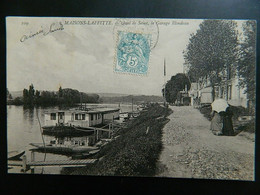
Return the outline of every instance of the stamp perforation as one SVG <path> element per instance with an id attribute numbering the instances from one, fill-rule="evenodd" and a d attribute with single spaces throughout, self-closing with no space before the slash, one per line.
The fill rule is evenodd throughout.
<path id="1" fill-rule="evenodd" d="M 149 48 L 149 52 L 146 67 L 147 65 L 147 71 L 146 69 L 145 73 L 132 72 L 128 71 L 118 71 L 116 70 L 118 61 L 118 51 L 119 37 L 119 33 L 132 33 L 133 35 L 138 34 L 142 34 L 146 35 L 151 36 L 151 34 L 138 31 L 134 31 L 128 30 L 129 31 L 122 30 L 120 30 L 116 32 L 117 34 L 115 43 L 114 56 L 114 61 L 113 72 L 117 74 L 131 75 L 147 77 L 149 74 L 150 64 L 151 54 L 151 50 L 152 50 L 149 43 L 148 42 Z"/>

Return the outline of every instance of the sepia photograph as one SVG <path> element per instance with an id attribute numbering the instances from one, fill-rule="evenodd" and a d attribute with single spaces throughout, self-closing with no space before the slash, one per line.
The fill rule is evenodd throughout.
<path id="1" fill-rule="evenodd" d="M 256 21 L 245 19 L 189 19 L 81 17 L 30 17 L 8 16 L 6 20 L 6 70 L 7 134 L 8 174 L 82 175 L 89 176 L 117 176 L 232 180 L 255 181 L 255 175 L 256 56 Z"/>

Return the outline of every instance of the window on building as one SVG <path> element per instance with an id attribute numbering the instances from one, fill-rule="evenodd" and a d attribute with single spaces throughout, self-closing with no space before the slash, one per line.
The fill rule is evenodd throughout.
<path id="1" fill-rule="evenodd" d="M 232 70 L 230 66 L 228 68 L 227 74 L 227 78 L 229 81 L 232 77 Z"/>
<path id="2" fill-rule="evenodd" d="M 52 120 L 56 120 L 56 113 L 51 113 L 50 118 Z"/>
<path id="3" fill-rule="evenodd" d="M 219 97 L 219 87 L 217 86 L 214 87 L 215 91 L 215 97 Z"/>
<path id="4" fill-rule="evenodd" d="M 82 120 L 85 120 L 85 114 L 82 114 Z"/>
<path id="5" fill-rule="evenodd" d="M 224 96 L 224 87 L 221 88 L 221 93 L 220 98 L 223 98 Z"/>
<path id="6" fill-rule="evenodd" d="M 230 86 L 232 85 L 228 86 L 228 99 L 231 100 L 232 96 L 232 86 Z"/>
<path id="7" fill-rule="evenodd" d="M 75 114 L 75 120 L 79 120 L 79 114 Z"/>
<path id="8" fill-rule="evenodd" d="M 91 114 L 91 121 L 92 121 L 94 117 L 93 118 L 93 114 Z"/>

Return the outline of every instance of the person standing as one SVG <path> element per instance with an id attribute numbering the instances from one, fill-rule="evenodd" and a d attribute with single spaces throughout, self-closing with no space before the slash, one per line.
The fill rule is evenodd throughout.
<path id="1" fill-rule="evenodd" d="M 222 133 L 223 127 L 223 117 L 217 112 L 213 110 L 211 113 L 211 114 L 213 117 L 211 121 L 211 125 L 210 128 L 213 134 L 216 135 L 223 135 L 223 131 Z"/>
<path id="2" fill-rule="evenodd" d="M 227 107 L 226 111 L 222 113 L 224 114 L 222 114 L 223 120 L 223 134 L 229 136 L 230 136 L 234 135 L 234 131 L 233 127 L 232 118 L 233 114 L 231 110 L 230 111 L 230 107 Z"/>

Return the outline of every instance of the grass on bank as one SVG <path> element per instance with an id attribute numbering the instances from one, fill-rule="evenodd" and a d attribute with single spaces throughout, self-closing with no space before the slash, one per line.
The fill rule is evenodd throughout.
<path id="1" fill-rule="evenodd" d="M 156 174 L 156 164 L 162 149 L 162 132 L 163 126 L 170 120 L 165 117 L 170 114 L 171 110 L 167 108 L 167 109 L 157 104 L 153 104 L 146 112 L 142 112 L 139 117 L 127 123 L 127 128 L 122 129 L 116 134 L 120 135 L 118 138 L 104 146 L 97 155 L 92 157 L 100 160 L 96 164 L 81 168 L 76 168 L 64 170 L 63 174 L 88 175 L 98 175 L 121 176 L 152 176 Z"/>

